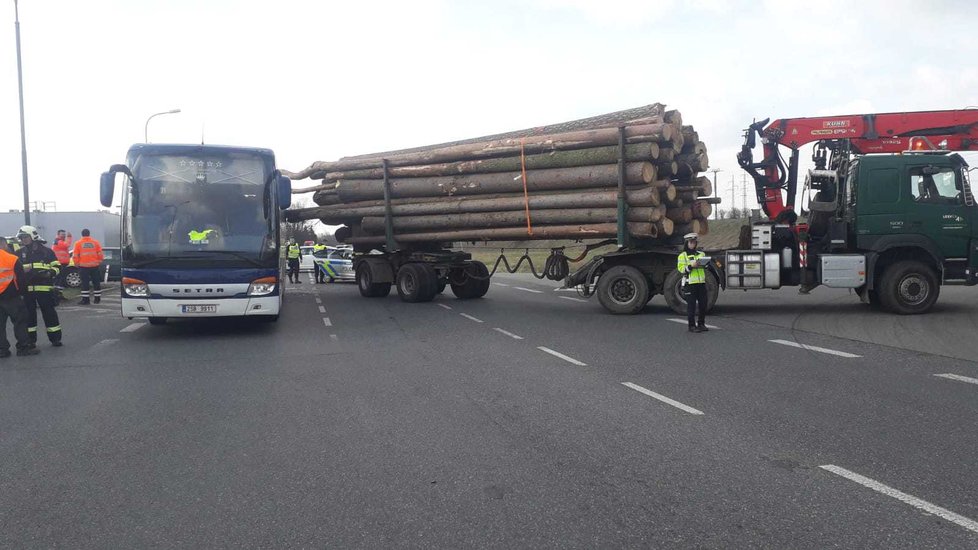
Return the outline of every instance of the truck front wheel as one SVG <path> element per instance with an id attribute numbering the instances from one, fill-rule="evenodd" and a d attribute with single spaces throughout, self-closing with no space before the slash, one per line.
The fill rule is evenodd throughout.
<path id="1" fill-rule="evenodd" d="M 606 310 L 614 314 L 635 314 L 642 310 L 648 301 L 651 293 L 648 279 L 641 271 L 631 266 L 613 266 L 600 275 L 597 285 L 597 292 L 599 301 Z"/>
<path id="2" fill-rule="evenodd" d="M 887 267 L 880 278 L 879 299 L 885 308 L 895 313 L 903 315 L 924 313 L 932 307 L 938 298 L 940 289 L 937 277 L 933 270 L 922 262 L 908 260 L 899 262 Z"/>

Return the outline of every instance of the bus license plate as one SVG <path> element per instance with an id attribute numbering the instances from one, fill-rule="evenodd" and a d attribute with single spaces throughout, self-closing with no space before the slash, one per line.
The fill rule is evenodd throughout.
<path id="1" fill-rule="evenodd" d="M 203 313 L 216 313 L 217 309 L 217 305 L 182 305 L 182 313 L 188 314 Z"/>

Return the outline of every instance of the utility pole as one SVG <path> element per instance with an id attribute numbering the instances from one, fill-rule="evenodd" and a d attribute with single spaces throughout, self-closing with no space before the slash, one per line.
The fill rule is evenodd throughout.
<path id="1" fill-rule="evenodd" d="M 719 169 L 715 168 L 708 171 L 713 172 L 713 191 L 715 195 L 719 196 L 719 191 L 717 185 L 717 172 L 723 171 Z M 714 220 L 718 219 L 718 214 L 719 208 L 714 208 Z"/>
<path id="2" fill-rule="evenodd" d="M 30 225 L 29 192 L 25 126 L 24 101 L 22 71 L 20 34 L 18 0 L 14 0 L 15 8 L 15 24 L 16 46 L 18 80 L 20 115 L 20 128 L 22 151 L 22 171 L 24 214 L 25 225 Z"/>
<path id="3" fill-rule="evenodd" d="M 749 211 L 747 207 L 747 199 L 746 201 L 747 193 L 747 189 L 746 174 L 742 174 L 742 201 L 743 207 L 744 217 L 749 217 Z"/>
<path id="4" fill-rule="evenodd" d="M 735 182 L 735 176 L 731 175 L 731 198 L 730 209 L 727 211 L 732 214 L 734 209 L 736 208 L 735 203 L 735 193 L 736 189 Z"/>

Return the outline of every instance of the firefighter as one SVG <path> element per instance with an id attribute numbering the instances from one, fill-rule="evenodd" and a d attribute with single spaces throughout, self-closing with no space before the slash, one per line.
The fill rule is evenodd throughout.
<path id="1" fill-rule="evenodd" d="M 62 346 L 62 331 L 55 305 L 55 291 L 54 282 L 60 271 L 60 265 L 53 251 L 44 245 L 37 231 L 33 226 L 26 225 L 19 228 L 18 237 L 22 244 L 19 255 L 24 267 L 27 286 L 25 298 L 25 304 L 27 311 L 27 328 L 29 340 L 33 345 L 37 342 L 37 309 L 40 308 L 49 341 L 54 347 Z"/>
<path id="2" fill-rule="evenodd" d="M 86 305 L 90 304 L 90 283 L 93 290 L 92 295 L 95 304 L 99 304 L 101 300 L 100 271 L 101 264 L 104 260 L 104 255 L 100 242 L 90 237 L 90 229 L 82 229 L 82 238 L 75 243 L 72 258 L 81 278 L 81 292 L 82 298 L 79 304 Z"/>
<path id="3" fill-rule="evenodd" d="M 0 236 L 0 358 L 5 358 L 11 355 L 9 342 L 6 335 L 6 326 L 8 317 L 13 325 L 17 354 L 19 356 L 37 355 L 40 351 L 30 342 L 27 330 L 27 313 L 24 305 L 23 294 L 26 287 L 25 274 L 20 258 L 9 251 L 9 246 L 6 238 Z"/>
<path id="4" fill-rule="evenodd" d="M 683 285 L 687 303 L 688 331 L 698 333 L 709 331 L 705 323 L 705 316 L 707 304 L 707 292 L 705 262 L 705 254 L 697 249 L 698 237 L 697 233 L 689 233 L 684 236 L 684 248 L 678 259 L 678 270 L 683 276 Z"/>
<path id="5" fill-rule="evenodd" d="M 288 269 L 288 277 L 291 283 L 301 284 L 299 273 L 300 261 L 301 253 L 300 246 L 296 243 L 294 238 L 290 238 L 286 249 L 286 253 Z"/>
<path id="6" fill-rule="evenodd" d="M 72 235 L 63 229 L 58 229 L 55 240 L 51 248 L 62 267 L 61 271 L 57 277 L 55 285 L 59 290 L 63 289 L 66 284 L 65 280 L 67 273 L 67 268 L 71 262 L 71 257 L 70 253 L 73 239 Z"/>
<path id="7" fill-rule="evenodd" d="M 314 257 L 314 262 L 315 280 L 317 284 L 325 284 L 325 270 L 328 263 L 324 257 L 322 260 L 324 264 L 320 264 L 316 261 L 318 257 L 317 253 L 327 249 L 326 245 L 316 244 L 313 251 Z"/>

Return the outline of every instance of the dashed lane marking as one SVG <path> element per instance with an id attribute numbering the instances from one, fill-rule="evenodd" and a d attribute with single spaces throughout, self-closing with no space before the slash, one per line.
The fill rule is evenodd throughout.
<path id="1" fill-rule="evenodd" d="M 792 341 L 778 339 L 770 340 L 768 341 L 770 342 L 791 347 L 794 347 L 811 351 L 849 358 L 858 358 L 862 356 L 846 352 L 802 344 Z"/>
<path id="2" fill-rule="evenodd" d="M 521 287 L 512 287 L 515 289 L 532 293 L 543 293 L 543 291 Z"/>
<path id="3" fill-rule="evenodd" d="M 587 366 L 586 363 L 581 362 L 573 358 L 563 354 L 556 351 L 542 346 L 538 346 L 538 349 L 559 358 L 578 366 Z"/>
<path id="4" fill-rule="evenodd" d="M 320 313 L 325 313 L 325 307 L 321 305 L 318 307 Z"/>
<path id="5" fill-rule="evenodd" d="M 321 298 L 317 296 L 315 299 L 315 302 L 318 304 L 322 304 L 322 302 Z"/>
<path id="6" fill-rule="evenodd" d="M 494 285 L 504 287 L 509 287 L 510 285 L 503 283 L 493 283 Z"/>
<path id="7" fill-rule="evenodd" d="M 675 318 L 669 318 L 666 320 L 673 322 L 683 324 L 687 324 L 688 320 L 687 319 Z M 708 324 L 704 325 L 710 329 L 716 330 L 720 330 L 720 327 Z"/>
<path id="8" fill-rule="evenodd" d="M 698 415 L 704 415 L 705 413 L 699 410 L 652 391 L 638 385 L 628 382 L 623 382 L 622 385 L 630 388 L 665 403 L 691 414 Z"/>
<path id="9" fill-rule="evenodd" d="M 148 323 L 133 323 L 120 330 L 120 332 L 133 332 L 141 328 L 147 324 Z"/>
<path id="10" fill-rule="evenodd" d="M 449 306 L 448 305 L 439 303 L 438 306 L 443 308 L 447 310 L 451 310 L 452 308 Z"/>
<path id="11" fill-rule="evenodd" d="M 934 376 L 954 380 L 974 384 L 978 385 L 978 379 L 963 376 L 949 373 L 945 373 L 943 374 L 934 374 Z"/>
<path id="12" fill-rule="evenodd" d="M 470 315 L 464 313 L 460 313 L 461 316 L 471 320 L 479 323 L 483 323 L 484 321 Z"/>
<path id="13" fill-rule="evenodd" d="M 336 341 L 338 341 L 338 336 L 335 334 L 330 334 L 329 336 L 331 340 Z"/>
<path id="14" fill-rule="evenodd" d="M 497 328 L 492 329 L 494 330 L 501 333 L 514 339 L 521 340 L 524 338 L 520 336 L 497 327 Z"/>
<path id="15" fill-rule="evenodd" d="M 587 303 L 587 300 L 582 299 L 573 297 L 565 296 L 560 296 L 561 299 L 563 299 L 577 302 L 582 303 Z"/>
<path id="16" fill-rule="evenodd" d="M 324 324 L 326 327 L 330 327 L 333 326 L 331 321 L 329 317 L 324 317 L 323 320 Z"/>
<path id="17" fill-rule="evenodd" d="M 556 292 L 576 292 L 578 291 L 576 287 L 570 288 L 561 287 L 557 288 L 554 288 L 553 291 Z"/>
<path id="18" fill-rule="evenodd" d="M 859 484 L 885 495 L 896 499 L 974 532 L 978 533 L 978 522 L 908 494 L 856 473 L 834 465 L 821 465 L 820 468 Z"/>

